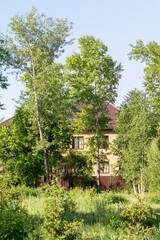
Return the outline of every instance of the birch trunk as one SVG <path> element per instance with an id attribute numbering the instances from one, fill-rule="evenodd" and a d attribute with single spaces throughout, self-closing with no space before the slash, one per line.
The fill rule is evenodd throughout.
<path id="1" fill-rule="evenodd" d="M 101 183 L 100 178 L 100 161 L 99 146 L 98 136 L 99 130 L 98 115 L 97 113 L 96 116 L 96 151 L 97 165 L 97 189 L 100 190 Z"/>
<path id="2" fill-rule="evenodd" d="M 36 77 L 34 66 L 33 67 L 33 79 L 34 95 L 35 102 L 36 114 L 38 127 L 39 133 L 40 141 L 43 147 L 44 142 L 43 131 L 43 130 L 41 122 L 41 119 L 39 111 L 39 105 L 37 93 L 37 89 L 35 81 L 35 77 Z M 46 182 L 50 184 L 49 170 L 49 166 L 47 156 L 46 151 L 47 150 L 43 149 L 43 154 L 44 162 L 45 172 Z"/>

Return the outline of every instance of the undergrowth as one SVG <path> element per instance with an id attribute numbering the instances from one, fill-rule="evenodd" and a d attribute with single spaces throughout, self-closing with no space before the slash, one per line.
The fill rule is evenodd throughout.
<path id="1" fill-rule="evenodd" d="M 12 189 L 11 193 L 4 196 L 6 203 L 6 207 L 9 202 L 17 200 L 22 213 L 19 217 L 19 221 L 22 221 L 21 226 L 24 226 L 24 229 L 28 229 L 28 233 L 24 233 L 25 239 L 36 240 L 55 239 L 100 240 L 108 240 L 112 239 L 119 240 L 159 240 L 160 238 L 160 213 L 160 193 L 149 193 L 145 195 L 144 202 L 140 204 L 138 202 L 134 195 L 119 191 L 117 192 L 107 191 L 103 191 L 99 193 L 93 188 L 85 190 L 79 188 L 75 188 L 68 191 L 58 186 L 53 186 L 51 187 L 45 186 L 34 190 L 27 188 L 25 193 L 25 187 L 17 188 L 17 191 Z M 32 223 L 27 228 L 22 218 L 24 212 L 26 215 L 25 219 L 29 218 L 28 223 Z M 7 238 L 10 239 L 14 239 L 18 240 L 18 238 Z M 5 218 L 5 213 L 3 219 Z"/>

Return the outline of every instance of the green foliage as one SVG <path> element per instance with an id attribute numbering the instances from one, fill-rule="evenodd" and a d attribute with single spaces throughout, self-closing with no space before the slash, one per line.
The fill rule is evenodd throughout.
<path id="1" fill-rule="evenodd" d="M 121 107 L 119 114 L 118 113 L 116 128 L 115 130 L 118 135 L 113 146 L 114 152 L 116 154 L 119 156 L 119 163 L 118 161 L 119 168 L 119 173 L 125 180 L 128 184 L 135 183 L 136 185 L 140 184 L 141 176 L 144 175 L 144 172 L 147 165 L 147 151 L 152 139 L 156 136 L 156 127 L 157 125 L 155 117 L 151 107 L 150 106 L 146 96 L 142 91 L 134 90 L 129 93 Z"/>
<path id="2" fill-rule="evenodd" d="M 149 191 L 153 192 L 160 191 L 160 174 L 159 176 L 160 168 L 160 148 L 159 139 L 157 138 L 152 141 L 151 145 L 148 150 L 148 156 L 147 154 L 148 160 L 148 165 L 146 171 L 148 185 Z"/>
<path id="3" fill-rule="evenodd" d="M 6 37 L 6 42 L 13 57 L 14 61 L 14 67 L 17 71 L 17 73 L 21 72 L 20 80 L 25 84 L 26 88 L 22 103 L 28 107 L 32 116 L 32 127 L 36 128 L 37 133 L 36 137 L 36 153 L 29 156 L 31 159 L 31 164 L 27 161 L 25 165 L 24 174 L 27 178 L 26 170 L 29 163 L 29 167 L 36 159 L 35 155 L 41 154 L 41 159 L 44 163 L 44 170 L 47 182 L 50 183 L 50 175 L 53 163 L 53 159 L 59 160 L 59 149 L 64 150 L 68 145 L 68 141 L 67 141 L 69 133 L 66 119 L 66 115 L 68 103 L 66 95 L 67 90 L 63 81 L 63 69 L 61 64 L 54 64 L 55 59 L 59 57 L 64 51 L 64 46 L 71 43 L 72 39 L 68 40 L 72 26 L 67 19 L 63 20 L 59 19 L 54 20 L 50 17 L 48 18 L 43 14 L 39 14 L 35 8 L 33 7 L 31 11 L 24 16 L 16 15 L 12 18 L 9 27 L 11 37 Z M 64 142 L 64 131 L 66 135 Z M 31 144 L 28 148 L 32 148 Z"/>
<path id="4" fill-rule="evenodd" d="M 152 204 L 155 206 L 159 205 L 160 203 L 160 192 L 154 192 L 150 193 L 147 193 L 144 198 L 144 201 L 151 205 Z M 158 208 L 157 211 L 157 212 L 159 215 L 160 217 L 160 211 Z M 156 207 L 156 209 L 157 208 L 159 207 Z"/>
<path id="5" fill-rule="evenodd" d="M 80 53 L 75 53 L 71 56 L 67 58 L 66 63 L 66 67 L 68 71 L 67 78 L 69 79 L 73 96 L 76 96 L 76 100 L 81 104 L 85 103 L 88 104 L 92 103 L 95 109 L 95 105 L 100 99 L 99 106 L 104 101 L 108 100 L 113 103 L 116 95 L 116 90 L 122 69 L 121 65 L 112 59 L 107 53 L 108 49 L 103 42 L 98 39 L 96 39 L 92 36 L 83 36 L 79 40 Z"/>
<path id="6" fill-rule="evenodd" d="M 55 239 L 76 239 L 76 237 L 80 235 L 79 228 L 81 226 L 81 222 L 75 219 L 75 204 L 72 200 L 67 191 L 58 185 L 54 184 L 52 186 L 46 185 L 38 189 L 32 189 L 24 186 L 22 187 L 15 187 L 8 189 L 3 189 L 3 201 L 4 199 L 3 209 L 1 209 L 0 222 L 0 231 L 2 228 L 2 239 Z M 41 199 L 43 199 L 43 209 L 39 209 L 39 207 L 34 206 L 36 201 L 36 205 L 42 202 Z M 28 207 L 25 200 L 27 199 L 30 201 L 31 198 L 35 200 L 31 203 L 31 201 Z M 28 210 L 32 207 L 34 208 L 32 212 Z M 9 226 L 12 229 L 9 233 Z M 1 234 L 0 237 L 1 240 Z"/>
<path id="7" fill-rule="evenodd" d="M 143 203 L 139 204 L 134 204 L 127 207 L 121 212 L 122 218 L 126 221 L 127 225 L 127 226 L 122 234 L 120 239 L 137 239 L 139 240 L 144 239 L 142 240 L 151 239 L 159 240 L 159 233 L 160 233 L 158 228 L 159 226 L 159 218 L 157 213 L 150 206 Z"/>
<path id="8" fill-rule="evenodd" d="M 65 40 L 69 37 L 72 26 L 73 25 L 66 20 L 58 19 L 54 20 L 50 17 L 47 18 L 43 13 L 39 14 L 36 8 L 33 7 L 30 12 L 23 16 L 18 15 L 13 16 L 9 25 L 11 35 L 13 36 L 11 38 L 7 37 L 7 43 L 10 48 L 12 55 L 15 61 L 15 68 L 19 68 L 26 73 L 31 69 L 29 63 L 27 66 L 26 62 L 33 64 L 32 59 L 35 64 L 36 70 L 40 70 L 42 66 L 41 63 L 46 66 L 51 63 L 64 51 L 64 45 L 69 44 L 73 41 L 71 40 Z"/>
<path id="9" fill-rule="evenodd" d="M 48 227 L 53 225 L 50 222 L 51 221 L 55 222 L 52 218 L 54 215 L 59 216 L 61 215 L 61 219 L 65 220 L 69 223 L 77 222 L 77 221 L 82 223 L 78 227 L 78 233 L 80 232 L 82 234 L 76 236 L 75 239 L 87 240 L 102 240 L 106 239 L 125 240 L 135 239 L 142 240 L 159 240 L 160 229 L 158 227 L 158 223 L 159 219 L 150 227 L 145 227 L 141 224 L 134 225 L 128 224 L 131 223 L 127 220 L 125 221 L 121 213 L 124 209 L 128 209 L 128 203 L 134 203 L 136 200 L 134 196 L 121 191 L 117 192 L 113 192 L 101 191 L 99 194 L 96 189 L 92 188 L 84 190 L 80 188 L 75 188 L 71 190 L 64 193 L 65 194 L 69 195 L 69 202 L 67 197 L 63 197 L 65 202 L 70 203 L 65 208 L 67 213 L 63 213 L 60 209 L 61 204 L 57 205 L 56 204 L 62 201 L 56 201 L 56 196 L 62 196 L 64 190 L 62 187 L 62 192 L 60 193 L 57 187 L 54 186 L 50 187 L 46 185 L 36 190 L 36 194 L 25 198 L 23 204 L 28 210 L 29 214 L 36 215 L 40 217 L 41 221 L 39 225 L 30 235 L 29 239 L 33 239 L 37 240 L 42 239 L 49 239 L 52 237 L 43 226 L 43 220 L 46 214 L 46 213 L 50 215 L 49 220 L 49 225 Z M 156 193 L 150 194 L 146 193 L 144 200 L 148 202 L 154 210 L 158 214 L 159 204 L 152 203 L 152 199 L 158 199 L 160 193 Z M 52 214 L 48 213 L 49 209 L 50 209 L 51 213 L 55 206 L 59 206 L 56 212 Z M 56 237 L 59 239 L 63 239 L 61 235 Z M 68 230 L 72 232 L 72 227 Z M 54 205 L 53 208 L 49 206 Z M 56 220 L 59 222 L 61 220 Z M 55 223 L 57 229 L 57 224 Z M 44 212 L 48 209 L 48 211 Z"/>
<path id="10" fill-rule="evenodd" d="M 11 186 L 4 184 L 6 183 L 0 182 L 2 183 L 1 185 L 2 209 L 6 207 L 8 203 L 21 203 L 25 198 L 31 196 L 35 196 L 33 197 L 39 196 L 40 192 L 40 189 L 36 189 L 28 187 L 24 186 L 26 185 L 19 186 L 9 185 Z"/>
<path id="11" fill-rule="evenodd" d="M 4 169 L 4 175 L 10 175 L 12 179 L 12 184 L 24 184 L 27 186 L 39 186 L 39 176 L 43 174 L 43 167 L 42 154 L 41 154 L 35 150 L 38 137 L 37 132 L 33 124 L 32 114 L 26 106 L 22 105 L 21 108 L 17 109 L 15 115 L 14 119 L 10 120 L 10 127 L 5 126 L 0 128 L 0 137 L 1 135 L 0 144 L 0 158 L 2 162 L 2 165 Z"/>
<path id="12" fill-rule="evenodd" d="M 127 200 L 124 196 L 118 195 L 113 193 L 113 194 L 109 192 L 103 191 L 99 193 L 94 188 L 83 190 L 79 188 L 72 189 L 69 193 L 71 197 L 75 202 L 77 207 L 77 217 L 83 220 L 86 225 L 91 226 L 100 223 L 105 226 L 108 225 L 116 228 L 119 225 L 117 224 L 121 225 L 120 212 L 118 208 L 117 207 L 118 205 L 123 206 Z"/>
<path id="13" fill-rule="evenodd" d="M 32 216 L 29 215 L 26 210 L 15 205 L 11 204 L 6 207 L 5 208 L 0 214 L 0 239 L 9 240 L 13 239 L 14 240 L 18 240 L 25 239 L 36 227 L 36 219 Z"/>
<path id="14" fill-rule="evenodd" d="M 128 240 L 132 239 L 133 240 L 159 240 L 159 235 L 160 233 L 158 229 L 154 227 L 150 228 L 145 228 L 142 226 L 141 225 L 133 226 L 130 225 L 128 228 L 124 229 L 123 233 L 121 233 L 118 239 L 121 240 L 125 239 Z"/>
<path id="15" fill-rule="evenodd" d="M 64 239 L 71 240 L 75 239 L 78 234 L 79 236 L 79 232 L 80 222 L 73 219 L 72 220 L 70 219 L 69 221 L 69 215 L 71 215 L 75 210 L 75 205 L 67 193 L 63 188 L 58 185 L 53 184 L 52 187 L 49 187 L 46 189 L 49 196 L 46 201 L 46 206 L 43 217 L 44 221 L 43 227 L 44 231 L 45 238 L 47 233 L 48 239 Z"/>
<path id="16" fill-rule="evenodd" d="M 113 204 L 120 203 L 127 203 L 128 201 L 125 197 L 120 194 L 110 193 L 109 192 L 106 198 L 107 202 L 111 204 L 112 202 Z"/>
<path id="17" fill-rule="evenodd" d="M 94 181 L 92 175 L 92 163 L 88 158 L 86 154 L 72 150 L 67 156 L 66 160 L 67 168 L 66 172 L 64 174 L 64 179 L 69 181 L 70 186 L 77 186 L 84 187 L 84 188 L 91 185 L 92 184 L 94 184 Z"/>
<path id="18" fill-rule="evenodd" d="M 4 76 L 4 70 L 6 70 L 6 69 L 10 64 L 11 66 L 11 56 L 9 50 L 6 48 L 5 43 L 3 36 L 0 35 L 0 88 L 5 89 L 7 88 L 9 84 L 8 84 L 7 80 L 8 81 L 6 76 Z M 3 109 L 3 104 L 0 103 L 0 109 Z"/>
<path id="19" fill-rule="evenodd" d="M 159 78 L 160 70 L 159 65 L 160 67 L 160 61 L 159 57 L 160 53 L 160 46 L 157 42 L 153 41 L 145 45 L 142 40 L 138 40 L 135 45 L 131 45 L 132 49 L 129 55 L 130 59 L 134 59 L 141 62 L 145 63 L 144 71 L 145 75 L 144 80 L 144 85 L 151 103 L 154 109 L 154 110 L 158 117 L 160 116 L 160 93 Z"/>
<path id="20" fill-rule="evenodd" d="M 66 58 L 66 78 L 70 87 L 71 95 L 77 108 L 76 114 L 78 118 L 75 118 L 73 122 L 74 128 L 74 132 L 78 133 L 87 132 L 91 132 L 92 136 L 94 136 L 94 140 L 95 146 L 90 153 L 92 152 L 92 157 L 97 165 L 97 181 L 98 189 L 100 186 L 100 166 L 101 158 L 99 148 L 100 150 L 100 144 L 99 139 L 104 136 L 104 130 L 107 126 L 110 119 L 108 115 L 107 102 L 108 101 L 113 103 L 115 100 L 118 83 L 121 76 L 120 74 L 122 70 L 121 64 L 117 64 L 117 62 L 112 59 L 107 53 L 108 49 L 103 42 L 98 39 L 96 39 L 92 36 L 83 36 L 79 40 L 80 53 L 75 53 L 71 56 Z"/>
<path id="21" fill-rule="evenodd" d="M 142 225 L 144 227 L 151 227 L 157 224 L 158 222 L 158 217 L 155 212 L 150 206 L 142 204 L 136 204 L 132 205 L 122 211 L 122 215 L 125 219 L 125 220 L 129 222 L 129 224 L 134 225 Z"/>
<path id="22" fill-rule="evenodd" d="M 62 153 L 66 152 L 70 145 L 71 140 L 70 121 L 71 110 L 69 96 L 69 92 L 67 88 L 66 90 L 65 82 L 63 74 L 63 66 L 60 64 L 54 63 L 47 67 L 44 72 L 40 77 L 43 77 L 45 80 L 38 88 L 37 92 L 39 100 L 39 112 L 41 116 L 41 122 L 43 125 L 43 132 L 44 142 L 42 146 L 45 149 L 50 160 L 49 161 L 50 169 L 54 164 L 54 167 L 59 164 L 62 159 Z"/>

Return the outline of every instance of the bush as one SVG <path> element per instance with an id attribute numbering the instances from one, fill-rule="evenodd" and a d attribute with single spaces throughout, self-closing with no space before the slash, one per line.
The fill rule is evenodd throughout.
<path id="1" fill-rule="evenodd" d="M 25 209 L 21 208 L 18 206 L 12 204 L 6 207 L 5 208 L 1 213 L 0 216 L 0 239 L 8 240 L 12 239 L 13 240 L 19 240 L 23 239 L 29 235 L 36 227 L 36 222 L 33 216 L 29 215 Z"/>
<path id="2" fill-rule="evenodd" d="M 46 189 L 46 195 L 47 193 L 48 197 L 46 200 L 46 207 L 44 213 L 44 217 L 43 215 L 44 221 L 43 227 L 44 233 L 43 231 L 44 238 L 45 240 L 47 235 L 47 239 L 64 239 L 71 240 L 76 238 L 79 233 L 80 222 L 76 221 L 75 219 L 71 217 L 73 213 L 75 210 L 75 205 L 69 196 L 67 191 L 58 185 L 55 185 L 55 184 L 50 187 L 49 185 Z"/>
<path id="3" fill-rule="evenodd" d="M 123 231 L 118 239 L 120 240 L 124 240 L 124 239 L 128 240 L 132 239 L 133 240 L 159 240 L 160 232 L 156 227 L 152 227 L 146 228 L 139 224 L 135 225 L 137 226 L 131 226 L 131 225 Z"/>
<path id="4" fill-rule="evenodd" d="M 21 186 L 13 186 L 7 187 L 2 189 L 1 194 L 0 205 L 2 209 L 9 203 L 14 202 L 14 203 L 21 202 L 27 197 L 30 196 L 38 196 L 41 190 L 37 188 L 38 189 L 31 188 L 23 185 Z"/>
<path id="5" fill-rule="evenodd" d="M 138 225 L 138 224 L 144 227 L 151 227 L 157 224 L 158 222 L 158 217 L 157 215 L 151 207 L 147 205 L 141 204 L 136 204 L 129 206 L 129 207 L 122 211 L 122 215 L 129 224 Z"/>

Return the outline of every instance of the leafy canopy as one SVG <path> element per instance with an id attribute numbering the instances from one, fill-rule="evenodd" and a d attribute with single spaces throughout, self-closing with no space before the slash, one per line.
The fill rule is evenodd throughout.
<path id="1" fill-rule="evenodd" d="M 131 45 L 132 49 L 129 55 L 131 60 L 132 59 L 139 60 L 145 64 L 144 71 L 145 75 L 144 80 L 144 85 L 147 92 L 150 98 L 151 103 L 155 110 L 156 114 L 160 115 L 160 110 L 159 112 L 160 106 L 160 80 L 159 82 L 160 74 L 160 46 L 157 42 L 153 41 L 145 45 L 142 40 L 138 40 L 135 45 Z"/>
<path id="2" fill-rule="evenodd" d="M 116 154 L 118 154 L 119 158 L 119 172 L 124 179 L 125 179 L 127 183 L 133 183 L 139 184 L 141 175 L 143 173 L 145 168 L 147 164 L 147 156 L 146 156 L 148 148 L 152 139 L 156 134 L 156 120 L 152 111 L 152 109 L 149 105 L 146 95 L 142 92 L 137 90 L 132 90 L 127 96 L 125 100 L 120 109 L 117 119 L 116 129 L 117 137 L 115 143 L 114 149 Z"/>

